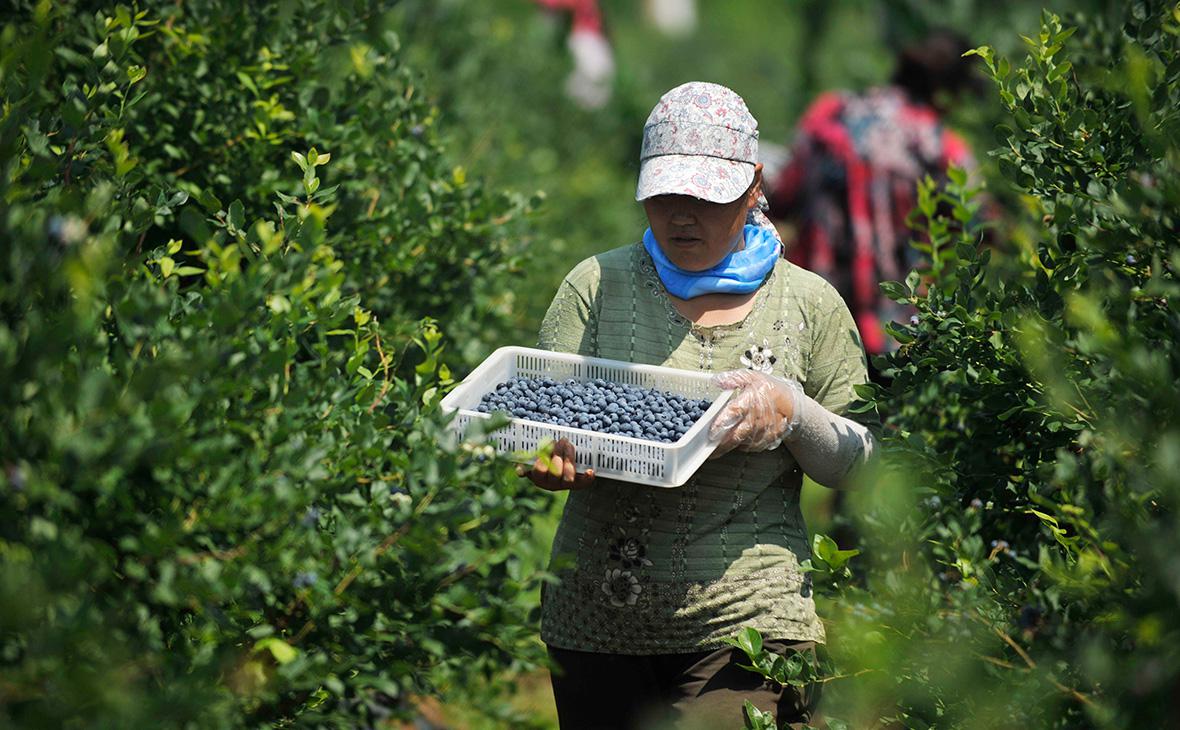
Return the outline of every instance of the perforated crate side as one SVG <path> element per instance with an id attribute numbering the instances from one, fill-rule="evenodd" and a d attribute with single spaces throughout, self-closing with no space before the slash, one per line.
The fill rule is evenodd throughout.
<path id="1" fill-rule="evenodd" d="M 713 401 L 724 400 L 727 395 L 713 386 L 709 374 L 674 371 L 660 366 L 602 362 L 595 358 L 516 347 L 505 347 L 495 352 L 470 375 L 463 386 L 444 398 L 443 409 L 459 410 L 452 427 L 464 434 L 473 419 L 486 417 L 472 412 L 482 397 L 499 383 L 515 377 L 547 377 L 557 380 L 574 379 L 582 382 L 598 379 Z M 510 424 L 488 437 L 501 451 L 531 451 L 543 437 L 568 438 L 577 450 L 579 469 L 594 468 L 599 475 L 665 487 L 678 485 L 687 480 L 708 447 L 708 440 L 703 428 L 675 445 L 512 418 Z"/>

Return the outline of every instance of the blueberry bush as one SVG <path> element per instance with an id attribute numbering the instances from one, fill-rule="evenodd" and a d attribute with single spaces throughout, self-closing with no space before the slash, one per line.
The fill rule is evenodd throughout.
<path id="1" fill-rule="evenodd" d="M 0 21 L 0 525 L 0 727 L 372 727 L 411 717 L 416 694 L 445 695 L 509 668 L 533 665 L 539 658 L 530 615 L 539 578 L 513 547 L 547 502 L 479 444 L 454 442 L 438 412 L 439 396 L 505 321 L 494 300 L 513 266 L 505 228 L 526 204 L 488 191 L 446 162 L 432 132 L 433 117 L 375 3 L 298 2 L 266 4 L 189 0 L 183 3 L 12 3 Z M 442 332 L 462 334 L 465 350 L 447 349 Z"/>
<path id="2" fill-rule="evenodd" d="M 976 50 L 1005 110 L 994 185 L 1011 187 L 1024 203 L 1020 225 L 1033 232 L 1033 246 L 1002 256 L 980 245 L 977 190 L 957 171 L 943 190 L 923 184 L 913 220 L 931 265 L 883 288 L 890 296 L 919 310 L 913 320 L 892 327 L 902 347 L 882 361 L 893 382 L 863 391 L 885 417 L 883 463 L 858 496 L 863 555 L 851 561 L 857 575 L 828 590 L 821 612 L 833 619 L 830 650 L 843 679 L 826 685 L 826 710 L 855 727 L 958 728 L 1165 728 L 1178 722 L 1174 695 L 1180 676 L 1175 565 L 1180 452 L 1177 323 L 1178 220 L 1180 204 L 1180 5 L 1138 0 L 1064 20 L 1046 11 L 1020 62 L 985 47 Z"/>
<path id="3" fill-rule="evenodd" d="M 56 139 L 76 160 L 62 178 L 75 179 L 89 164 L 89 147 L 120 145 L 125 179 L 139 190 L 136 249 L 145 250 L 175 238 L 202 240 L 210 235 L 208 216 L 239 200 L 239 220 L 286 214 L 276 204 L 292 205 L 304 191 L 293 171 L 291 152 L 316 148 L 334 153 L 322 186 L 333 193 L 329 211 L 346 225 L 326 229 L 327 242 L 340 254 L 345 293 L 366 293 L 366 307 L 389 325 L 432 316 L 462 348 L 463 363 L 475 362 L 505 335 L 511 302 L 500 285 L 515 269 L 514 225 L 531 204 L 520 196 L 489 190 L 441 153 L 438 110 L 423 87 L 421 76 L 404 62 L 399 25 L 389 3 L 376 0 L 299 1 L 265 5 L 203 0 L 192 3 L 139 3 L 139 11 L 93 13 L 104 3 L 71 2 L 59 5 L 51 15 L 53 68 L 60 76 L 64 116 L 73 125 L 101 103 L 119 110 L 119 124 L 103 126 L 101 132 L 115 131 L 116 137 Z M 171 222 L 158 215 L 162 196 L 182 194 L 200 203 L 178 208 Z M 108 18 L 128 25 L 110 33 Z M 61 134 L 40 124 L 42 135 Z M 108 74 L 128 69 L 123 79 Z"/>

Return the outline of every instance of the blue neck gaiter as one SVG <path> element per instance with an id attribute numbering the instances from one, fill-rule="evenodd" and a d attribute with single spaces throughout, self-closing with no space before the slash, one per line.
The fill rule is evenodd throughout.
<path id="1" fill-rule="evenodd" d="M 678 267 L 667 258 L 649 227 L 644 233 L 643 244 L 654 263 L 660 279 L 669 293 L 681 299 L 689 299 L 706 294 L 717 293 L 750 293 L 758 288 L 774 266 L 781 253 L 781 241 L 772 227 L 747 224 L 743 229 L 744 249 L 733 251 L 712 268 L 702 271 L 687 271 Z"/>

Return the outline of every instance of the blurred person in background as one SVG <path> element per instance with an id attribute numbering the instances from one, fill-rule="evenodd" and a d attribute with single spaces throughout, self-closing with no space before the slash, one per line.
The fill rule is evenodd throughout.
<path id="1" fill-rule="evenodd" d="M 534 0 L 551 13 L 568 12 L 571 16 L 571 29 L 566 43 L 575 65 L 566 80 L 565 90 L 568 96 L 584 109 L 598 109 L 604 107 L 611 98 L 615 72 L 615 65 L 613 49 L 605 31 L 602 13 L 597 0 Z"/>
<path id="2" fill-rule="evenodd" d="M 900 51 L 891 82 L 859 93 L 840 91 L 820 94 L 800 118 L 787 163 L 767 181 L 771 215 L 794 226 L 796 239 L 785 252 L 790 260 L 824 277 L 835 286 L 851 309 L 870 361 L 870 373 L 875 381 L 885 380 L 872 364 L 872 357 L 896 348 L 883 329 L 889 321 L 908 321 L 912 312 L 881 294 L 880 281 L 898 281 L 922 264 L 911 245 L 906 219 L 916 202 L 916 183 L 927 175 L 940 180 L 950 164 L 974 171 L 975 162 L 967 142 L 944 124 L 946 108 L 966 92 L 978 93 L 981 81 L 972 71 L 971 59 L 961 55 L 972 47 L 961 35 L 940 29 Z"/>
<path id="3" fill-rule="evenodd" d="M 644 7 L 647 19 L 659 32 L 670 37 L 685 37 L 690 35 L 697 29 L 698 21 L 697 0 L 645 0 Z"/>

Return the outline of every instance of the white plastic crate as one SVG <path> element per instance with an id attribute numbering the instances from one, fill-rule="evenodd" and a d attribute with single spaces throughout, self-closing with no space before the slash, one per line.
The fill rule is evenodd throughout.
<path id="1" fill-rule="evenodd" d="M 708 429 L 731 394 L 712 384 L 712 374 L 512 346 L 497 349 L 441 401 L 444 412 L 459 412 L 450 426 L 462 434 L 473 420 L 490 416 L 475 410 L 483 396 L 500 383 L 517 376 L 586 381 L 598 378 L 617 383 L 669 392 L 696 399 L 712 400 L 712 405 L 678 442 L 666 443 L 543 423 L 522 418 L 511 418 L 511 423 L 489 438 L 505 451 L 532 451 L 543 438 L 566 438 L 575 446 L 577 471 L 593 468 L 598 476 L 661 487 L 678 487 L 685 483 L 713 451 L 718 442 L 709 440 Z"/>

